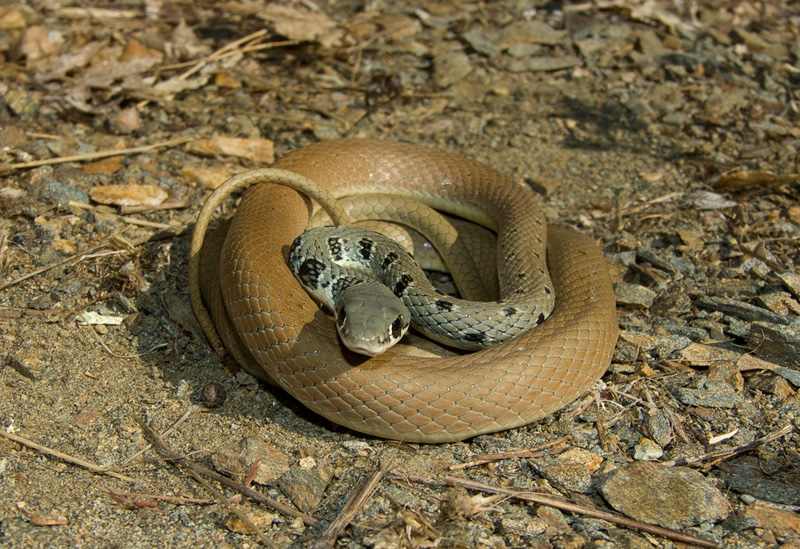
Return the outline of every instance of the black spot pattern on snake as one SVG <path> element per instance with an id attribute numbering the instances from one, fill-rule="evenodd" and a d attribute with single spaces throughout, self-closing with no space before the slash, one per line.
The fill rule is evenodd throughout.
<path id="1" fill-rule="evenodd" d="M 519 273 L 517 276 L 517 278 L 521 280 L 522 279 L 526 278 L 526 273 Z"/>
<path id="2" fill-rule="evenodd" d="M 331 294 L 336 301 L 343 291 L 353 286 L 362 282 L 360 279 L 353 277 L 345 276 L 341 276 L 334 281 L 331 290 Z"/>
<path id="3" fill-rule="evenodd" d="M 358 251 L 364 260 L 369 260 L 371 256 L 374 243 L 370 239 L 362 238 L 358 243 L 359 247 Z"/>
<path id="4" fill-rule="evenodd" d="M 549 294 L 551 293 L 551 289 L 549 287 L 545 286 L 544 289 L 545 294 Z"/>
<path id="5" fill-rule="evenodd" d="M 545 318 L 544 314 L 542 313 L 541 312 L 539 316 L 537 319 L 535 324 L 538 326 L 540 324 L 544 322 Z"/>
<path id="6" fill-rule="evenodd" d="M 508 317 L 514 315 L 518 311 L 513 307 L 509 307 L 505 309 L 503 309 L 503 312 L 506 317 Z"/>
<path id="7" fill-rule="evenodd" d="M 400 277 L 400 279 L 395 285 L 393 290 L 396 296 L 401 296 L 408 286 L 414 281 L 413 277 L 407 274 L 405 274 Z"/>
<path id="8" fill-rule="evenodd" d="M 390 252 L 385 255 L 382 265 L 382 268 L 385 269 L 387 268 L 396 261 L 400 257 L 394 252 Z"/>
<path id="9" fill-rule="evenodd" d="M 303 261 L 298 270 L 298 275 L 302 283 L 312 289 L 316 289 L 318 285 L 318 281 L 321 274 L 327 269 L 324 263 L 314 258 L 310 258 Z"/>
<path id="10" fill-rule="evenodd" d="M 437 300 L 436 302 L 435 300 L 435 305 L 439 311 L 444 312 L 450 312 L 453 308 L 453 303 L 443 300 Z"/>
<path id="11" fill-rule="evenodd" d="M 331 257 L 335 261 L 339 261 L 343 259 L 343 253 L 342 244 L 339 238 L 331 237 L 327 241 Z"/>
<path id="12" fill-rule="evenodd" d="M 463 338 L 464 340 L 475 343 L 482 343 L 486 339 L 486 335 L 483 333 L 471 333 L 469 334 L 465 334 Z"/>

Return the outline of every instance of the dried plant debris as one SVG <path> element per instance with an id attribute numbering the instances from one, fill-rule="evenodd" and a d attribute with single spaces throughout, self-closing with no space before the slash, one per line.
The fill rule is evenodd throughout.
<path id="1" fill-rule="evenodd" d="M 87 5 L 54 0 L 42 3 L 6 2 L 0 8 L 0 411 L 0 546 L 174 545 L 241 546 L 259 539 L 277 547 L 437 547 L 668 546 L 789 547 L 800 545 L 800 448 L 796 431 L 800 422 L 800 9 L 796 2 L 621 0 L 574 3 L 499 2 L 207 2 L 196 5 L 172 1 Z M 263 166 L 301 145 L 336 137 L 368 137 L 412 141 L 463 154 L 498 168 L 540 193 L 548 219 L 591 235 L 604 250 L 614 279 L 621 332 L 612 367 L 592 391 L 558 414 L 533 425 L 456 444 L 425 446 L 370 439 L 328 424 L 276 389 L 221 365 L 201 334 L 188 306 L 186 268 L 190 229 L 207 193 L 233 174 Z M 170 449 L 157 452 L 135 419 L 141 415 Z M 219 209 L 220 221 L 235 211 L 232 201 Z M 186 471 L 209 476 L 209 490 Z"/>

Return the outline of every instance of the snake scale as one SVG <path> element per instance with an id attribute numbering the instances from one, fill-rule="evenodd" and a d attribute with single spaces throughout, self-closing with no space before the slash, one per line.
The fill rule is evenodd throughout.
<path id="1" fill-rule="evenodd" d="M 519 275 L 541 278 L 540 285 L 552 284 L 556 302 L 551 315 L 539 327 L 490 348 L 458 356 L 436 357 L 408 356 L 395 347 L 371 359 L 342 347 L 334 324 L 303 290 L 286 265 L 286 252 L 296 237 L 306 229 L 312 209 L 309 199 L 291 188 L 270 184 L 257 170 L 236 177 L 238 187 L 249 187 L 232 219 L 217 230 L 200 249 L 210 213 L 219 202 L 208 201 L 197 223 L 190 261 L 190 292 L 196 313 L 207 333 L 218 332 L 229 353 L 253 375 L 277 384 L 311 410 L 336 423 L 367 434 L 412 442 L 447 442 L 521 426 L 547 416 L 579 397 L 603 374 L 611 360 L 618 333 L 614 296 L 603 256 L 591 239 L 574 231 L 545 224 L 534 193 L 496 170 L 461 156 L 407 143 L 351 139 L 321 142 L 295 151 L 278 160 L 271 168 L 310 179 L 334 197 L 386 193 L 412 199 L 487 227 L 497 232 L 500 287 Z M 202 314 L 201 291 L 214 323 Z M 218 341 L 210 337 L 220 353 Z"/>

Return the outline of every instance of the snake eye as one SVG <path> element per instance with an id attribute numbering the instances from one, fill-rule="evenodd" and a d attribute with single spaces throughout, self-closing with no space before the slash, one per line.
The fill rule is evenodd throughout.
<path id="1" fill-rule="evenodd" d="M 392 323 L 390 329 L 391 327 L 391 333 L 393 338 L 399 338 L 402 332 L 403 324 L 402 317 L 398 316 Z"/>

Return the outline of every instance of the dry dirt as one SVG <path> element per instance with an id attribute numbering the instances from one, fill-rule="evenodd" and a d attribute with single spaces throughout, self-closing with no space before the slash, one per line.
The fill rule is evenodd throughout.
<path id="1" fill-rule="evenodd" d="M 258 540 L 230 526 L 229 515 L 189 474 L 145 447 L 150 442 L 135 417 L 161 432 L 189 413 L 164 440 L 176 451 L 214 469 L 213 454 L 246 438 L 263 441 L 278 451 L 257 456 L 315 478 L 321 489 L 268 482 L 254 488 L 291 507 L 291 497 L 317 496 L 307 511 L 323 523 L 315 528 L 246 499 L 241 506 L 276 546 L 309 547 L 361 482 L 382 464 L 392 469 L 335 544 L 340 547 L 549 547 L 674 546 L 668 538 L 575 513 L 508 499 L 475 513 L 452 511 L 453 492 L 442 484 L 448 475 L 542 494 L 663 525 L 669 521 L 604 484 L 616 470 L 641 462 L 695 474 L 675 461 L 723 449 L 741 451 L 693 462 L 720 513 L 681 516 L 699 497 L 669 485 L 651 487 L 651 492 L 677 490 L 675 529 L 732 547 L 800 546 L 798 449 L 797 351 L 800 214 L 797 173 L 800 160 L 800 12 L 796 3 L 731 1 L 567 3 L 538 1 L 464 2 L 211 2 L 151 1 L 79 6 L 53 0 L 0 3 L 0 422 L 2 430 L 126 476 L 113 478 L 0 436 L 0 546 L 34 546 L 251 546 Z M 243 169 L 257 167 L 299 146 L 334 137 L 364 137 L 411 141 L 463 154 L 504 171 L 542 193 L 547 218 L 593 236 L 606 254 L 616 283 L 622 336 L 613 365 L 596 389 L 551 419 L 519 429 L 455 444 L 400 445 L 345 430 L 306 411 L 286 394 L 226 370 L 198 331 L 188 302 L 186 261 L 193 222 L 211 184 Z M 156 186 L 167 193 L 170 208 L 139 211 L 98 204 L 93 188 L 131 183 Z M 447 469 L 484 453 L 537 448 L 562 437 L 562 443 L 535 457 L 516 457 L 456 472 Z M 44 164 L 48 160 L 175 141 L 148 151 Z M 565 474 L 561 454 L 577 449 L 593 464 Z M 209 408 L 198 397 L 216 381 L 227 393 L 221 406 Z M 118 318 L 122 324 L 88 326 L 77 319 L 88 312 Z M 755 326 L 786 334 L 757 340 Z M 219 138 L 247 138 L 230 152 Z M 758 440 L 782 429 L 782 436 L 761 445 Z M 219 218 L 236 210 L 232 200 Z"/>

